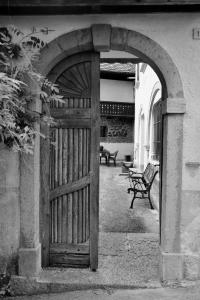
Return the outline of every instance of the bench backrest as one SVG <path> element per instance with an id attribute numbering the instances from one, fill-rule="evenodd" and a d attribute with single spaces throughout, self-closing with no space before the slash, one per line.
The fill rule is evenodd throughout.
<path id="1" fill-rule="evenodd" d="M 119 151 L 118 150 L 113 153 L 111 153 L 110 152 L 109 157 L 117 158 L 116 157 Z"/>
<path id="2" fill-rule="evenodd" d="M 158 172 L 157 168 L 152 164 L 150 163 L 148 163 L 146 168 L 143 174 L 144 181 L 145 185 L 151 187 L 152 184 L 155 177 Z"/>

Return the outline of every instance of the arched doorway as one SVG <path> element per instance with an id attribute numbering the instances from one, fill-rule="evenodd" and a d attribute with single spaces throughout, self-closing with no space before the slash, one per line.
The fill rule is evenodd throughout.
<path id="1" fill-rule="evenodd" d="M 161 238 L 161 278 L 165 280 L 167 276 L 173 278 L 173 270 L 169 276 L 170 270 L 170 265 L 177 261 L 177 267 L 181 271 L 182 265 L 178 259 L 180 252 L 180 206 L 181 186 L 182 150 L 183 128 L 183 115 L 185 111 L 185 105 L 181 80 L 177 69 L 167 52 L 154 41 L 138 32 L 121 28 L 113 27 L 107 24 L 97 24 L 88 28 L 68 33 L 51 42 L 43 51 L 41 57 L 39 67 L 41 72 L 46 76 L 52 70 L 54 66 L 63 59 L 73 54 L 85 51 L 99 51 L 119 50 L 126 51 L 139 56 L 152 67 L 157 74 L 162 84 L 163 93 L 162 97 L 163 101 L 163 105 L 162 109 L 163 115 L 163 142 L 162 165 L 162 170 L 166 170 L 162 174 L 162 189 L 161 193 L 162 205 Z"/>

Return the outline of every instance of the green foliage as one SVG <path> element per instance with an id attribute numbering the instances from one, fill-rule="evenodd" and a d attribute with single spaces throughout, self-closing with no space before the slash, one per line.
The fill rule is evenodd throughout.
<path id="1" fill-rule="evenodd" d="M 45 103 L 48 103 L 54 101 L 62 101 L 62 97 L 60 96 L 58 87 L 52 83 L 38 72 L 34 67 L 34 64 L 38 59 L 40 51 L 46 44 L 36 35 L 39 33 L 48 34 L 48 29 L 42 29 L 38 31 L 34 28 L 30 33 L 26 35 L 16 28 L 12 26 L 9 27 L 1 27 L 0 30 L 0 141 L 5 143 L 9 147 L 16 151 L 32 153 L 34 144 L 34 138 L 36 134 L 41 134 L 34 129 L 34 124 L 36 117 L 30 109 L 28 108 L 31 102 L 40 99 Z M 31 82 L 37 85 L 38 95 L 32 95 L 27 84 Z M 42 117 L 43 121 L 51 124 L 53 121 L 51 117 L 47 115 Z"/>

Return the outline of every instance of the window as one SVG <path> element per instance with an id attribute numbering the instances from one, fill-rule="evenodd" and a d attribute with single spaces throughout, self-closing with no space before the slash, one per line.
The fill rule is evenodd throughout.
<path id="1" fill-rule="evenodd" d="M 108 130 L 107 126 L 100 126 L 100 137 L 107 137 L 107 134 Z"/>
<path id="2" fill-rule="evenodd" d="M 161 141 L 161 100 L 160 100 L 154 104 L 152 114 L 152 145 L 151 158 L 154 160 L 158 160 L 160 159 Z"/>

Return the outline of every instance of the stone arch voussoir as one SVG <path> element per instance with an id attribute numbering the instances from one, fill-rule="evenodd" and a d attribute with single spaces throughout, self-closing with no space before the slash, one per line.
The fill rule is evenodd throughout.
<path id="1" fill-rule="evenodd" d="M 79 52 L 96 50 L 97 51 L 106 51 L 113 50 L 126 51 L 135 55 L 138 55 L 155 70 L 162 84 L 163 90 L 163 98 L 183 98 L 183 89 L 180 76 L 177 68 L 168 54 L 158 43 L 146 36 L 138 32 L 118 27 L 113 27 L 109 24 L 93 24 L 91 27 L 77 30 L 61 35 L 47 45 L 42 51 L 38 67 L 41 72 L 45 75 L 60 61 L 66 57 Z"/>

